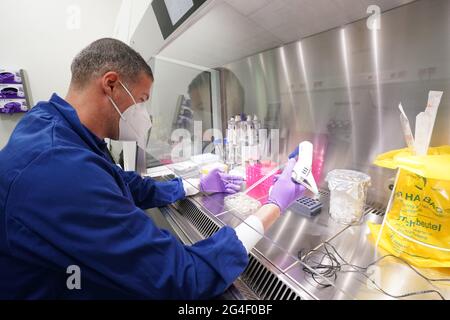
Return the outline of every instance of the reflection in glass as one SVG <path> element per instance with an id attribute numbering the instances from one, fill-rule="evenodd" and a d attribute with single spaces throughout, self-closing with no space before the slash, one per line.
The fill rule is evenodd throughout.
<path id="1" fill-rule="evenodd" d="M 208 130 L 212 129 L 212 113 L 211 72 L 197 68 L 181 63 L 155 58 L 154 63 L 154 69 L 155 79 L 152 92 L 152 98 L 150 112 L 153 118 L 153 125 L 147 146 L 147 168 L 187 160 L 192 156 L 204 153 L 206 146 L 211 145 L 212 134 L 208 134 Z"/>

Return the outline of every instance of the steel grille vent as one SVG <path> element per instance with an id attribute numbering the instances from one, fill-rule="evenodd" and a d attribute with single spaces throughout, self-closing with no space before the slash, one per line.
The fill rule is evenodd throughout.
<path id="1" fill-rule="evenodd" d="M 325 190 L 319 189 L 319 194 L 322 199 L 324 199 L 329 198 L 330 194 L 329 191 Z"/>
<path id="2" fill-rule="evenodd" d="M 365 207 L 364 215 L 371 214 L 373 214 L 379 216 L 384 216 L 385 214 L 385 210 L 370 206 L 371 205 L 369 205 Z"/>
<path id="3" fill-rule="evenodd" d="M 251 253 L 249 259 L 249 263 L 246 269 L 242 274 L 240 278 L 249 288 L 259 299 L 276 300 L 301 300 L 301 298 L 271 271 L 260 262 Z M 185 199 L 177 202 L 177 206 L 180 211 L 200 232 L 205 237 L 209 237 L 217 231 L 219 230 L 219 226 L 209 218 L 188 199 Z"/>
<path id="4" fill-rule="evenodd" d="M 299 296 L 285 284 L 273 273 L 261 263 L 251 254 L 249 258 L 249 263 L 246 269 L 240 277 L 244 283 L 245 282 L 257 297 L 264 300 L 301 300 L 301 297 Z"/>
<path id="5" fill-rule="evenodd" d="M 185 199 L 178 202 L 177 203 L 180 210 L 180 213 L 184 215 L 197 229 L 205 238 L 209 237 L 219 230 L 219 226 L 210 219 L 199 209 L 189 200 Z"/>

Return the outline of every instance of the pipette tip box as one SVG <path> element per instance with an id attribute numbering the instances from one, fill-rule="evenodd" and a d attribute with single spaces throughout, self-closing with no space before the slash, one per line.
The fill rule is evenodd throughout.
<path id="1" fill-rule="evenodd" d="M 292 210 L 306 216 L 311 217 L 318 215 L 321 211 L 323 205 L 319 200 L 310 198 L 311 197 L 302 197 L 294 202 L 291 206 Z"/>

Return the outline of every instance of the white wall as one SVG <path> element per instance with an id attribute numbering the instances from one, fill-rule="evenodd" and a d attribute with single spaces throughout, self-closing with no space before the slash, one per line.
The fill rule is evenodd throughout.
<path id="1" fill-rule="evenodd" d="M 117 19 L 114 31 L 114 37 L 129 44 L 130 44 L 130 40 L 149 5 L 151 4 L 152 0 L 122 0 L 120 10 Z"/>
<path id="2" fill-rule="evenodd" d="M 114 27 L 122 0 L 15 0 L 0 0 L 0 29 L 8 34 L 2 38 L 2 43 L 0 47 L 0 66 L 8 66 L 22 68 L 27 71 L 34 103 L 44 100 L 48 100 L 53 92 L 65 97 L 70 79 L 70 64 L 74 56 L 84 47 L 94 40 L 104 37 L 112 37 L 114 33 Z M 0 115 L 0 149 L 6 144 L 11 132 L 20 116 Z"/>
<path id="3" fill-rule="evenodd" d="M 120 9 L 116 19 L 113 36 L 117 39 L 129 44 L 134 33 L 139 23 L 142 19 L 146 10 L 151 3 L 152 0 L 121 0 Z M 133 161 L 128 159 L 134 159 L 135 155 L 135 144 L 132 142 L 120 142 L 106 139 L 111 153 L 114 159 L 118 161 L 123 148 L 130 150 L 125 157 L 125 170 L 134 170 Z"/>

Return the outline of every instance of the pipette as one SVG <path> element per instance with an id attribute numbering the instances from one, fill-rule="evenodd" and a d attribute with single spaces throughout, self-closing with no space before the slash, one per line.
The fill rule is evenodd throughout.
<path id="1" fill-rule="evenodd" d="M 299 144 L 299 157 L 293 169 L 292 174 L 292 180 L 297 183 L 301 184 L 316 195 L 319 193 L 314 177 L 312 174 L 313 148 L 313 144 L 308 141 L 304 141 Z"/>
<path id="2" fill-rule="evenodd" d="M 298 155 L 300 155 L 295 166 L 294 166 L 292 174 L 292 178 L 294 182 L 301 184 L 316 195 L 319 193 L 314 177 L 311 170 L 312 166 L 313 150 L 313 146 L 311 142 L 307 141 L 304 141 L 299 144 L 298 148 Z M 278 172 L 278 170 L 283 170 L 286 164 L 282 164 L 277 166 L 257 181 L 249 188 L 243 193 L 247 194 L 267 179 Z M 294 158 L 297 154 L 295 150 L 288 158 Z"/>

